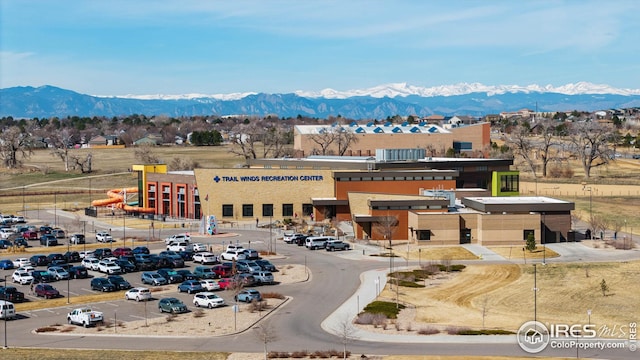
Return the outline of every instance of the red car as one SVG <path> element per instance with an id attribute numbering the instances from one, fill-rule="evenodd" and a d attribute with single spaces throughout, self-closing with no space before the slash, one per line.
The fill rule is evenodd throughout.
<path id="1" fill-rule="evenodd" d="M 120 247 L 122 248 L 117 248 L 113 250 L 112 254 L 116 257 L 127 256 L 133 256 L 133 252 L 131 248 L 125 247 Z"/>
<path id="2" fill-rule="evenodd" d="M 232 278 L 223 278 L 217 281 L 220 287 L 220 289 L 224 290 L 227 289 L 232 289 L 240 285 L 240 283 L 234 279 Z"/>
<path id="3" fill-rule="evenodd" d="M 22 237 L 28 240 L 37 240 L 39 237 L 38 233 L 34 231 L 30 231 L 30 230 L 22 233 Z"/>
<path id="4" fill-rule="evenodd" d="M 49 284 L 43 283 L 39 284 L 37 284 L 34 289 L 35 294 L 39 297 L 43 297 L 47 299 L 55 298 L 59 296 L 60 296 L 59 291 Z"/>
<path id="5" fill-rule="evenodd" d="M 213 265 L 212 270 L 216 275 L 219 278 L 224 278 L 232 276 L 232 268 L 228 266 L 224 265 Z"/>

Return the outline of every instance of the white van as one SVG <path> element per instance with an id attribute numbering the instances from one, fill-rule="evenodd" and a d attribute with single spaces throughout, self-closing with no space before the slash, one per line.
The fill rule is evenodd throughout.
<path id="1" fill-rule="evenodd" d="M 321 248 L 325 248 L 327 241 L 331 241 L 336 240 L 335 237 L 329 236 L 314 236 L 312 237 L 307 237 L 305 241 L 305 247 L 311 250 L 319 249 Z"/>
<path id="2" fill-rule="evenodd" d="M 2 300 L 0 300 L 0 319 L 8 320 L 9 319 L 14 319 L 16 314 L 15 313 L 15 309 L 14 304 L 8 301 Z"/>

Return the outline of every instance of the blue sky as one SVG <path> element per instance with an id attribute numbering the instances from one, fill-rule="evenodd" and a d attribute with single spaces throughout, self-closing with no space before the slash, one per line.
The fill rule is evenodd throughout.
<path id="1" fill-rule="evenodd" d="M 254 1 L 128 0 L 91 1 L 85 0 L 1 0 L 0 5 L 0 87 L 53 85 L 93 95 L 220 93 L 251 92 L 287 93 L 297 90 L 315 91 L 327 88 L 339 90 L 360 89 L 382 84 L 403 82 L 422 87 L 477 82 L 489 85 L 561 85 L 583 81 L 623 88 L 640 89 L 640 1 L 506 1 L 397 1 L 356 0 L 320 1 L 258 0 Z"/>

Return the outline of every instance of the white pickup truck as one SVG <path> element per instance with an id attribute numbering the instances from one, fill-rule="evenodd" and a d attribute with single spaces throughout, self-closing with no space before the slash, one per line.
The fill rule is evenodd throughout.
<path id="1" fill-rule="evenodd" d="M 73 324 L 80 325 L 87 327 L 98 324 L 102 323 L 104 319 L 102 312 L 94 311 L 91 308 L 85 307 L 83 308 L 78 308 L 71 311 L 67 316 L 67 320 L 69 324 Z"/>

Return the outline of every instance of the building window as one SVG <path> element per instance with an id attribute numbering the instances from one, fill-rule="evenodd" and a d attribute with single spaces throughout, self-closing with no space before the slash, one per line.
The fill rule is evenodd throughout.
<path id="1" fill-rule="evenodd" d="M 303 216 L 310 216 L 313 212 L 313 205 L 311 204 L 302 204 L 302 210 Z"/>
<path id="2" fill-rule="evenodd" d="M 524 230 L 523 231 L 523 240 L 525 241 L 527 240 L 529 236 L 535 236 L 535 231 L 533 230 L 526 229 Z"/>
<path id="3" fill-rule="evenodd" d="M 253 217 L 253 204 L 243 204 L 242 207 L 242 216 L 245 217 Z"/>
<path id="4" fill-rule="evenodd" d="M 263 204 L 262 207 L 262 216 L 265 217 L 272 217 L 273 215 L 273 204 Z"/>
<path id="5" fill-rule="evenodd" d="M 177 189 L 177 197 L 178 217 L 181 218 L 186 218 L 186 191 L 185 187 L 179 186 Z"/>
<path id="6" fill-rule="evenodd" d="M 283 204 L 282 207 L 282 216 L 289 217 L 293 216 L 293 204 Z"/>
<path id="7" fill-rule="evenodd" d="M 416 230 L 416 235 L 418 240 L 421 241 L 430 241 L 431 239 L 431 231 L 429 230 Z"/>
<path id="8" fill-rule="evenodd" d="M 519 190 L 519 175 L 502 175 L 500 178 L 500 191 L 503 192 L 518 192 Z"/>
<path id="9" fill-rule="evenodd" d="M 233 204 L 223 204 L 222 207 L 222 216 L 225 217 L 233 217 Z"/>
<path id="10" fill-rule="evenodd" d="M 484 165 L 481 165 L 476 167 L 476 171 L 480 172 L 484 172 L 488 171 L 488 166 Z"/>

